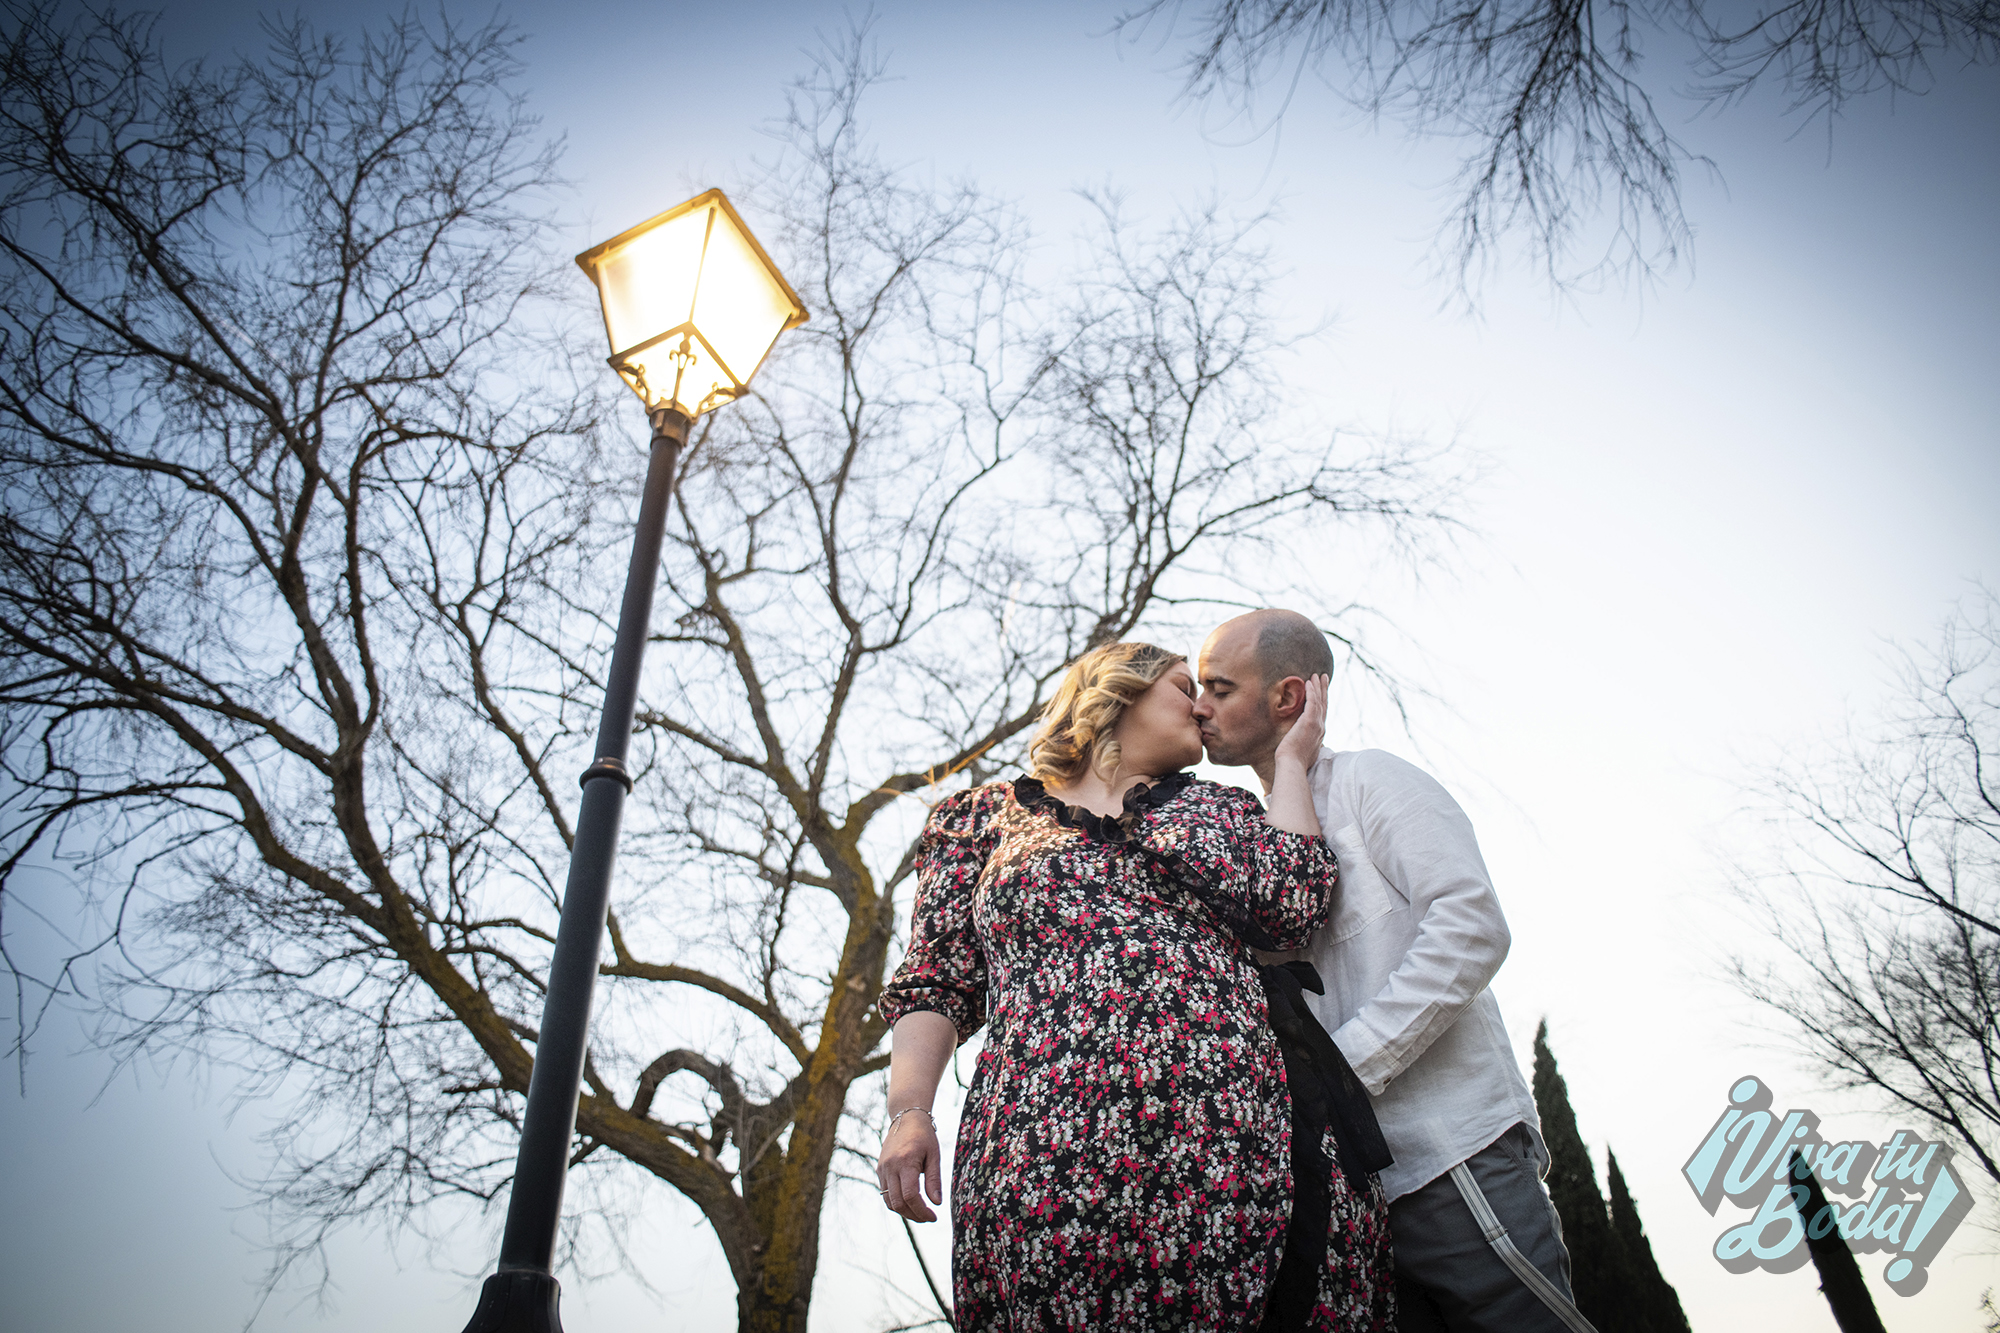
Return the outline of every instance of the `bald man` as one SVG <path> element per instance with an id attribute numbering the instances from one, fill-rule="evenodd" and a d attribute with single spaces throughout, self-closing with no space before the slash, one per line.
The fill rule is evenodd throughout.
<path id="1" fill-rule="evenodd" d="M 1541 1180 L 1549 1164 L 1534 1103 L 1489 987 L 1511 940 L 1470 823 L 1452 797 L 1429 775 L 1387 752 L 1323 750 L 1310 775 L 1317 815 L 1341 863 L 1335 913 L 1306 951 L 1327 987 L 1311 1006 L 1368 1091 L 1395 1163 L 1382 1171 L 1395 1249 L 1400 1333 L 1592 1333 L 1574 1306 L 1559 1221 Z M 1275 770 L 1275 748 L 1303 707 L 1306 679 L 1335 667 L 1324 635 L 1303 615 L 1274 608 L 1239 617 L 1218 627 L 1200 650 L 1196 715 L 1210 762 L 1251 767 L 1269 792 Z"/>

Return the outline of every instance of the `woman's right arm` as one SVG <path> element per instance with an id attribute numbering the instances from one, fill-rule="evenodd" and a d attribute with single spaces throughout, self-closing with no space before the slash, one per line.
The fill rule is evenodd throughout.
<path id="1" fill-rule="evenodd" d="M 941 1148 L 931 1110 L 941 1076 L 957 1045 L 956 1025 L 940 1013 L 913 1010 L 899 1019 L 893 1029 L 888 1101 L 892 1122 L 878 1158 L 878 1178 L 886 1206 L 914 1222 L 931 1222 L 936 1217 L 924 1198 L 937 1205 L 943 1200 Z"/>
<path id="2" fill-rule="evenodd" d="M 990 849 L 986 823 L 1005 794 L 992 787 L 962 791 L 939 804 L 928 821 L 914 858 L 916 885 L 909 950 L 877 1001 L 877 1011 L 893 1028 L 888 1107 L 892 1120 L 878 1159 L 878 1177 L 885 1206 L 912 1221 L 934 1221 L 920 1182 L 928 1184 L 931 1203 L 942 1202 L 941 1151 L 930 1113 L 938 1082 L 959 1041 L 970 1037 L 986 1020 L 986 963 L 973 916 L 974 891 Z"/>

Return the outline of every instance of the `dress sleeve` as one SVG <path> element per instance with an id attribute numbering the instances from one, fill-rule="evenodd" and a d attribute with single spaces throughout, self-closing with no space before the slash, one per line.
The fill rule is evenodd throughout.
<path id="1" fill-rule="evenodd" d="M 987 1020 L 987 964 L 974 924 L 973 893 L 994 841 L 987 831 L 993 814 L 1005 796 L 1004 784 L 963 791 L 938 804 L 927 821 L 915 855 L 916 887 L 908 951 L 876 1003 L 879 1015 L 892 1026 L 907 1012 L 927 1011 L 941 1014 L 953 1023 L 960 1043 L 971 1037 Z"/>
<path id="2" fill-rule="evenodd" d="M 1140 840 L 1252 947 L 1271 950 L 1304 948 L 1311 934 L 1328 920 L 1338 871 L 1336 855 L 1323 837 L 1286 832 L 1269 824 L 1261 804 L 1245 790 L 1197 780 L 1176 800 L 1147 820 Z"/>

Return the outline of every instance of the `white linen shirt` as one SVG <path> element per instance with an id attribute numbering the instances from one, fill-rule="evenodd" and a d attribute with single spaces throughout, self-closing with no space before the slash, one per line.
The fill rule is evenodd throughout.
<path id="1" fill-rule="evenodd" d="M 1508 952 L 1510 936 L 1469 820 L 1441 784 L 1421 770 L 1386 751 L 1322 751 L 1309 776 L 1321 828 L 1338 854 L 1340 868 L 1334 913 L 1305 951 L 1326 984 L 1325 995 L 1305 997 L 1369 1092 L 1394 1162 L 1380 1177 L 1391 1200 L 1423 1186 L 1492 1143 L 1517 1121 L 1530 1128 L 1544 1172 L 1548 1160 L 1532 1095 L 1521 1072 L 1489 984 Z"/>

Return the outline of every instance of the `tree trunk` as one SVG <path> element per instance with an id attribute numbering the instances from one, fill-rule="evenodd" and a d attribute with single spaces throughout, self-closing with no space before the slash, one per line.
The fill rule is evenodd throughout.
<path id="1" fill-rule="evenodd" d="M 742 1286 L 739 1296 L 739 1333 L 805 1333 L 813 1280 L 816 1273 L 824 1198 L 847 1092 L 866 1058 L 866 1018 L 881 987 L 893 905 L 873 894 L 873 886 L 857 857 L 851 866 L 857 902 L 850 918 L 836 982 L 823 1017 L 820 1038 L 781 1161 L 773 1163 L 768 1177 L 745 1184 L 760 1196 L 752 1203 L 765 1241 L 757 1279 Z"/>
<path id="2" fill-rule="evenodd" d="M 1856 1260 L 1836 1227 L 1816 1239 L 1809 1225 L 1828 1203 L 1817 1179 L 1809 1170 L 1802 1173 L 1803 1159 L 1796 1152 L 1791 1160 L 1794 1178 L 1803 1180 L 1808 1196 L 1803 1220 L 1807 1225 L 1807 1243 L 1812 1260 L 1821 1279 L 1820 1289 L 1826 1297 L 1841 1333 L 1886 1333 L 1866 1286 Z"/>
<path id="3" fill-rule="evenodd" d="M 795 1269 L 787 1282 L 776 1284 L 759 1281 L 747 1285 L 739 1291 L 739 1333 L 805 1333 L 807 1327 L 812 1273 L 806 1272 L 801 1281 Z"/>

